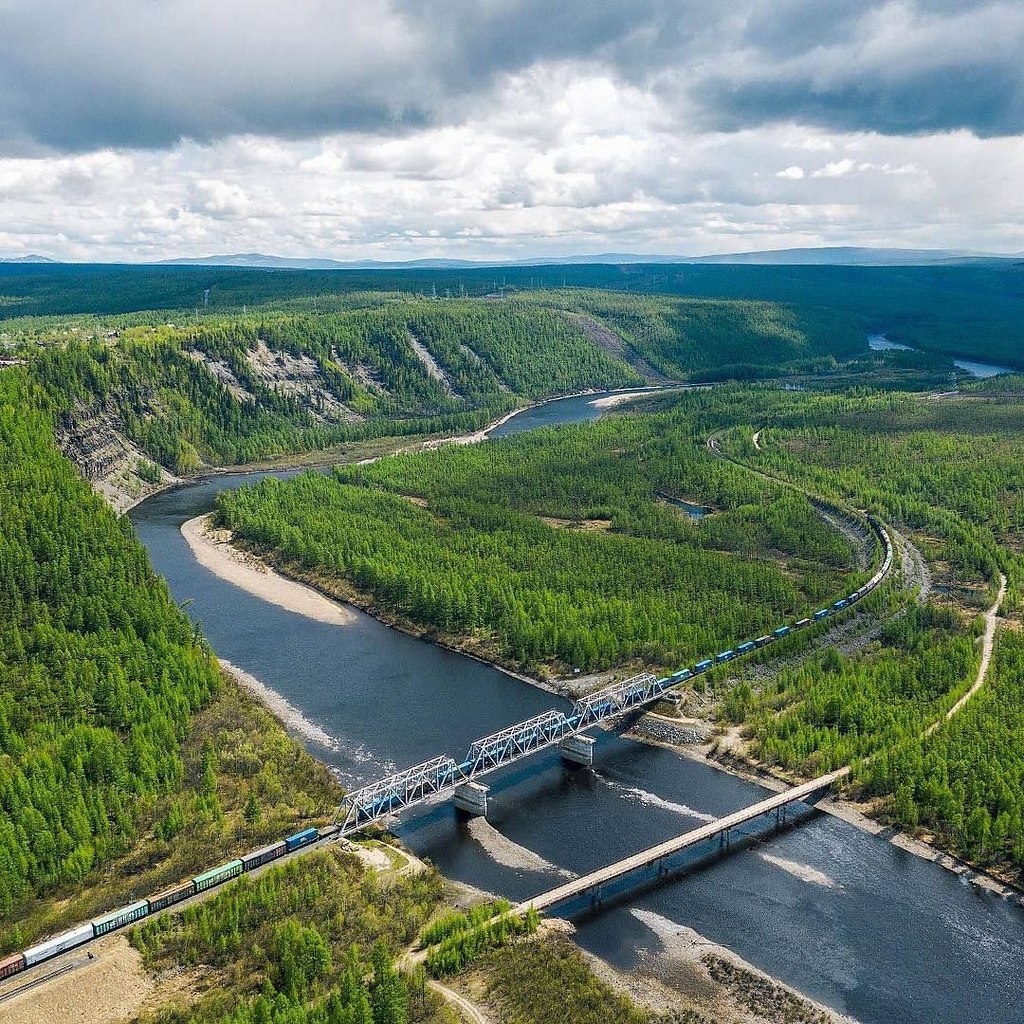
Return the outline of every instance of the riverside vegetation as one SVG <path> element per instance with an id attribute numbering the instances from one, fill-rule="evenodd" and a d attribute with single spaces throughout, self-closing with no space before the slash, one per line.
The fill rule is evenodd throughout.
<path id="1" fill-rule="evenodd" d="M 821 520 L 805 498 L 701 453 L 693 421 L 683 409 L 655 416 L 614 418 L 593 425 L 532 433 L 486 444 L 390 458 L 368 466 L 337 468 L 332 479 L 313 472 L 287 482 L 274 479 L 218 497 L 218 520 L 260 551 L 278 550 L 287 565 L 328 581 L 340 578 L 378 610 L 460 641 L 513 667 L 529 670 L 604 669 L 637 662 L 674 667 L 742 638 L 751 638 L 857 582 L 845 579 L 852 557 L 849 543 Z M 659 495 L 685 497 L 694 493 L 718 510 L 698 524 Z"/>
<path id="2" fill-rule="evenodd" d="M 984 275 L 908 272 L 887 292 L 875 273 L 814 275 L 653 269 L 581 268 L 568 284 L 635 287 L 642 295 L 559 287 L 564 276 L 511 274 L 532 291 L 509 298 L 435 300 L 410 295 L 409 276 L 333 278 L 211 271 L 0 274 L 0 341 L 28 362 L 0 372 L 0 581 L 0 943 L 9 950 L 208 866 L 211 860 L 326 818 L 338 787 L 259 707 L 220 677 L 207 646 L 153 574 L 127 520 L 117 520 L 75 473 L 56 446 L 91 453 L 96 425 L 135 442 L 132 466 L 155 483 L 158 464 L 177 473 L 393 434 L 473 429 L 524 402 L 568 390 L 688 377 L 769 377 L 794 370 L 877 384 L 890 371 L 939 382 L 949 369 L 936 350 L 1012 362 L 1013 289 L 965 349 L 957 330 Z M 1022 589 L 1018 384 L 1005 380 L 954 403 L 851 392 L 831 397 L 750 386 L 690 395 L 641 416 L 418 459 L 403 457 L 259 496 L 294 515 L 317 486 L 366 524 L 405 515 L 418 602 L 401 613 L 441 631 L 467 629 L 488 653 L 529 665 L 675 664 L 810 607 L 855 582 L 848 544 L 824 526 L 803 499 L 702 454 L 706 432 L 733 426 L 727 443 L 742 459 L 873 510 L 908 527 L 946 590 L 919 611 L 896 602 L 874 648 L 788 671 L 773 694 L 754 683 L 727 696 L 727 713 L 749 730 L 760 756 L 801 770 L 877 751 L 855 780 L 899 824 L 933 830 L 944 844 L 984 863 L 1022 863 L 1022 643 L 1013 628 L 1001 633 L 990 683 L 953 720 L 922 739 L 919 729 L 966 687 L 976 661 L 974 616 L 994 595 L 999 570 L 1011 579 L 1004 611 L 1019 618 Z M 152 922 L 135 939 L 153 970 L 213 963 L 220 989 L 198 991 L 195 1005 L 158 1011 L 159 1021 L 336 1023 L 451 1019 L 416 976 L 400 978 L 394 957 L 440 904 L 437 877 L 383 881 L 331 850 L 229 888 L 202 906 Z M 650 1017 L 596 982 L 583 964 L 531 939 L 484 958 L 496 1004 L 516 1023 L 550 1020 L 549 991 L 566 1000 L 563 1019 L 641 1021 Z M 882 313 L 869 326 L 925 349 L 935 317 L 951 313 L 928 353 L 865 354 L 857 345 L 875 298 Z M 410 598 L 348 537 L 344 555 L 395 604 Z M 333 576 L 341 571 L 323 531 L 318 552 L 283 530 L 281 549 Z M 430 585 L 430 551 L 469 558 L 461 589 Z M 461 293 L 456 280 L 423 274 L 414 290 Z M 699 525 L 670 503 L 681 497 L 714 509 Z M 492 291 L 491 271 L 467 275 L 469 295 Z M 313 920 L 310 901 L 337 892 L 329 918 Z M 908 288 L 916 289 L 906 319 L 886 320 Z M 213 274 L 213 310 L 189 311 Z M 460 960 L 489 942 L 453 943 Z M 497 567 L 505 589 L 491 593 L 484 582 Z M 486 547 L 489 530 L 503 537 L 503 550 Z M 542 587 L 545 563 L 559 589 Z M 765 427 L 760 453 L 748 439 Z M 559 609 L 578 600 L 579 619 Z"/>
<path id="3" fill-rule="evenodd" d="M 725 705 L 732 720 L 746 722 L 757 758 L 808 773 L 874 752 L 874 758 L 855 767 L 854 792 L 883 800 L 882 811 L 899 826 L 935 835 L 941 845 L 975 862 L 1005 868 L 1019 881 L 1024 855 L 1024 731 L 1020 713 L 1024 682 L 1020 625 L 1024 590 L 1024 473 L 1019 444 L 1024 418 L 1024 405 L 1011 379 L 998 388 L 976 386 L 959 397 L 930 400 L 908 395 L 812 396 L 753 395 L 744 421 L 724 442 L 746 462 L 871 510 L 908 530 L 931 565 L 936 587 L 925 604 L 884 625 L 877 641 L 850 658 L 830 650 L 822 660 L 780 674 L 772 686 L 757 690 L 746 683 L 735 691 Z M 973 681 L 977 662 L 978 612 L 995 599 L 1000 571 L 1009 579 L 1001 610 L 1008 624 L 997 636 L 996 655 L 985 687 L 953 718 L 924 736 L 925 725 L 936 720 Z M 750 442 L 752 430 L 761 428 L 759 449 Z"/>
<path id="4" fill-rule="evenodd" d="M 723 718 L 743 726 L 755 760 L 808 776 L 853 761 L 855 791 L 883 799 L 882 812 L 907 828 L 927 827 L 943 845 L 979 863 L 1021 864 L 1024 799 L 1021 755 L 1005 752 L 1020 735 L 1016 715 L 1006 713 L 1014 694 L 1017 636 L 1001 635 L 991 691 L 927 737 L 921 736 L 973 682 L 978 666 L 979 611 L 993 601 L 1001 570 L 1010 579 L 1003 612 L 1012 616 L 1020 610 L 1024 514 L 1017 443 L 1022 420 L 1018 397 L 935 399 L 900 394 L 805 394 L 762 388 L 731 388 L 649 401 L 653 411 L 517 437 L 475 448 L 400 456 L 368 466 L 262 484 L 220 497 L 217 514 L 243 540 L 324 585 L 338 579 L 372 605 L 521 668 L 601 668 L 639 664 L 672 668 L 811 610 L 860 578 L 842 574 L 852 557 L 848 543 L 823 524 L 806 500 L 740 467 L 708 456 L 703 441 L 712 430 L 729 427 L 723 444 L 745 462 L 901 524 L 923 549 L 938 587 L 923 604 L 881 595 L 882 623 L 873 640 L 846 656 L 833 649 L 782 670 L 766 685 L 743 678 L 720 694 Z M 696 523 L 660 496 L 687 498 L 719 510 Z M 983 750 L 977 740 L 989 719 L 995 748 Z M 727 673 L 720 669 L 709 681 L 718 687 Z M 760 428 L 760 449 L 749 439 Z"/>

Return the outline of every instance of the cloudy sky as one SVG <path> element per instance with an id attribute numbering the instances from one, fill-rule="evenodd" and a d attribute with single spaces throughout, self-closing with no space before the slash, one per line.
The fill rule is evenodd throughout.
<path id="1" fill-rule="evenodd" d="M 494 258 L 609 252 L 694 254 L 813 245 L 890 245 L 1020 252 L 1024 241 L 1024 1 L 1015 0 L 278 0 L 0 0 L 0 256 L 34 252 L 57 258 L 142 261 L 182 255 L 252 252 L 345 259 Z"/>

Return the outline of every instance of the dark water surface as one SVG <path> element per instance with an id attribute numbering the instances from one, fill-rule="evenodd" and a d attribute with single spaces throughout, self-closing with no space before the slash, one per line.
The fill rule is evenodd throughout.
<path id="1" fill-rule="evenodd" d="M 691 870 L 673 881 L 635 889 L 596 913 L 572 906 L 579 944 L 621 967 L 670 962 L 674 929 L 691 927 L 811 996 L 867 1023 L 1020 1024 L 1024 1021 L 1024 911 L 1010 901 L 978 891 L 948 872 L 829 816 L 818 816 L 761 843 Z M 219 655 L 262 680 L 338 741 L 336 750 L 310 743 L 311 752 L 335 767 L 347 783 L 357 784 L 444 752 L 460 757 L 473 739 L 557 705 L 559 699 L 475 661 L 400 633 L 357 611 L 354 624 L 341 627 L 315 622 L 262 601 L 215 577 L 196 562 L 180 534 L 181 523 L 209 509 L 218 490 L 254 481 L 264 474 L 239 474 L 160 494 L 130 513 L 155 566 L 203 629 Z M 550 752 L 491 776 L 490 826 L 556 868 L 580 874 L 759 799 L 761 788 L 664 750 L 598 731 L 594 770 L 569 770 Z M 501 895 L 522 899 L 557 884 L 557 871 L 503 866 L 510 857 L 492 845 L 485 825 L 481 843 L 445 803 L 410 811 L 396 831 L 411 848 L 432 859 L 446 875 Z M 597 417 L 590 397 L 549 404 L 517 416 L 501 429 L 501 434 Z"/>

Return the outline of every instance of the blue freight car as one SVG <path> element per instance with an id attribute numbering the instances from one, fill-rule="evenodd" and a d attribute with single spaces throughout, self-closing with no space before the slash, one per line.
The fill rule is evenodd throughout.
<path id="1" fill-rule="evenodd" d="M 700 673 L 705 671 L 712 667 L 713 663 L 712 659 L 706 659 L 697 663 L 694 668 L 695 673 Z"/>
<path id="2" fill-rule="evenodd" d="M 722 663 L 731 660 L 735 657 L 735 651 L 731 649 L 719 653 L 715 658 L 715 663 Z"/>
<path id="3" fill-rule="evenodd" d="M 791 627 L 787 625 L 778 628 L 773 631 L 773 637 L 777 638 L 781 638 L 787 635 L 791 632 Z"/>
<path id="4" fill-rule="evenodd" d="M 690 677 L 691 673 L 689 669 L 685 669 L 673 673 L 669 678 L 670 683 L 678 683 L 684 681 Z"/>
<path id="5" fill-rule="evenodd" d="M 849 602 L 845 599 L 842 599 L 835 602 L 832 606 L 834 610 L 841 610 L 847 607 Z"/>
<path id="6" fill-rule="evenodd" d="M 820 621 L 826 617 L 831 614 L 831 609 L 822 609 L 814 613 L 813 618 L 814 622 Z"/>
<path id="7" fill-rule="evenodd" d="M 737 650 L 738 654 L 745 654 L 755 650 L 755 643 L 752 641 L 748 641 L 738 646 Z"/>
<path id="8" fill-rule="evenodd" d="M 286 838 L 285 843 L 287 850 L 291 851 L 316 841 L 319 837 L 319 830 L 313 826 Z"/>

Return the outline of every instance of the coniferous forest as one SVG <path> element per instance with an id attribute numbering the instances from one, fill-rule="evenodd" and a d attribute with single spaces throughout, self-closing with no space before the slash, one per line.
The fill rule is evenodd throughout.
<path id="1" fill-rule="evenodd" d="M 145 805 L 181 785 L 183 766 L 178 752 L 193 715 L 215 695 L 219 680 L 209 650 L 149 567 L 147 557 L 126 521 L 117 519 L 54 447 L 50 413 L 18 372 L 0 374 L 0 505 L 4 512 L 0 546 L 0 624 L 3 654 L 0 672 L 0 918 L 7 916 L 25 896 L 82 880 L 133 841 Z"/>
<path id="2" fill-rule="evenodd" d="M 1024 860 L 1024 486 L 1022 378 L 950 382 L 953 353 L 1015 362 L 1012 289 L 968 342 L 949 325 L 965 322 L 976 267 L 903 273 L 904 305 L 874 271 L 806 274 L 751 267 L 728 279 L 714 268 L 511 272 L 501 286 L 482 274 L 295 276 L 228 271 L 0 273 L 0 346 L 12 364 L 0 369 L 0 942 L 6 952 L 124 902 L 124 891 L 151 891 L 303 825 L 330 820 L 339 785 L 222 675 L 204 638 L 153 572 L 127 518 L 118 518 L 83 477 L 103 485 L 109 445 L 150 488 L 213 468 L 320 451 L 335 467 L 222 494 L 215 513 L 240 543 L 296 575 L 394 622 L 537 676 L 674 670 L 827 605 L 871 576 L 881 550 L 859 526 L 875 515 L 897 536 L 899 574 L 833 630 L 817 626 L 705 676 L 683 696 L 686 710 L 712 721 L 711 756 L 755 764 L 793 780 L 852 763 L 848 792 L 872 813 L 1018 884 Z M 429 976 L 463 979 L 472 965 L 492 1010 L 515 1024 L 547 1021 L 554 992 L 566 998 L 570 1020 L 656 1020 L 600 982 L 565 942 L 530 936 L 537 922 L 482 910 L 452 912 L 437 873 L 410 873 L 390 847 L 380 854 L 393 868 L 369 869 L 338 849 L 299 859 L 134 931 L 132 940 L 151 973 L 208 969 L 214 981 L 191 1006 L 165 1006 L 146 1020 L 219 1024 L 384 1024 L 451 1019 Z M 591 422 L 475 444 L 402 451 L 439 436 L 472 433 L 524 404 L 572 392 L 688 381 L 715 382 L 709 389 L 651 395 Z M 981 687 L 947 720 L 977 678 L 986 619 L 1004 576 L 1008 582 L 995 627 L 995 656 Z M 921 351 L 868 353 L 866 331 L 882 330 Z M 405 950 L 423 947 L 427 971 L 401 969 Z M 209 310 L 192 306 L 202 273 L 213 292 Z M 370 442 L 395 456 L 355 465 Z M 948 323 L 937 327 L 928 304 L 941 294 Z M 853 510 L 845 527 L 817 499 Z"/>

